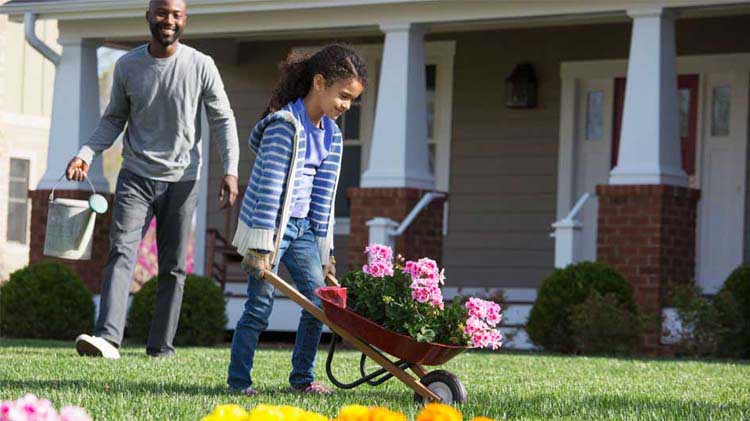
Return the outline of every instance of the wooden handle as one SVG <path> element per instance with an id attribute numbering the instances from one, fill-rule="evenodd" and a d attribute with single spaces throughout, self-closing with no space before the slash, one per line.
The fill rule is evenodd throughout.
<path id="1" fill-rule="evenodd" d="M 325 278 L 325 282 L 327 286 L 331 286 L 338 287 L 340 286 L 340 284 L 333 274 L 328 273 Z"/>

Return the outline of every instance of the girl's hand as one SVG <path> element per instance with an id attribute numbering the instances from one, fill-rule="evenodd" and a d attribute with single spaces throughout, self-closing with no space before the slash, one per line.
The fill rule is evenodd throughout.
<path id="1" fill-rule="evenodd" d="M 262 279 L 264 271 L 271 269 L 270 260 L 270 253 L 263 253 L 252 249 L 248 249 L 242 261 L 241 266 L 244 271 L 256 279 Z"/>
<path id="2" fill-rule="evenodd" d="M 335 268 L 336 261 L 334 256 L 330 254 L 329 259 L 328 265 L 324 265 L 323 271 L 324 275 L 325 279 L 329 274 L 335 278 L 336 274 L 336 266 Z"/>

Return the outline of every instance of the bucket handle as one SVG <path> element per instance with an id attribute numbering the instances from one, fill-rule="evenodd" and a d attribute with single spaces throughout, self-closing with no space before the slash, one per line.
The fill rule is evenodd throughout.
<path id="1" fill-rule="evenodd" d="M 54 193 L 56 188 L 60 182 L 65 176 L 67 174 L 63 173 L 58 179 L 53 186 L 52 190 L 49 196 L 49 202 L 52 202 L 54 199 Z M 89 177 L 85 177 L 85 179 L 89 184 L 94 194 L 96 194 L 96 192 L 95 188 L 93 184 L 90 180 Z"/>

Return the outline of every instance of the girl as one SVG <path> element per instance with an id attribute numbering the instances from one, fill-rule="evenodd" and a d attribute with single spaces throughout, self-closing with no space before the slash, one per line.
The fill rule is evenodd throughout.
<path id="1" fill-rule="evenodd" d="M 334 200 L 338 181 L 343 147 L 341 133 L 334 120 L 350 108 L 351 104 L 363 91 L 367 81 L 367 69 L 360 57 L 351 49 L 338 45 L 328 45 L 313 55 L 292 54 L 280 65 L 281 79 L 274 91 L 267 110 L 250 135 L 250 148 L 257 155 L 243 202 L 233 244 L 244 257 L 242 264 L 248 274 L 248 296 L 243 313 L 234 332 L 227 382 L 230 388 L 248 395 L 255 395 L 250 374 L 260 333 L 266 328 L 273 304 L 273 286 L 259 278 L 264 270 L 276 270 L 280 261 L 284 263 L 301 293 L 318 305 L 320 301 L 312 292 L 323 283 L 326 272 L 334 273 L 333 237 Z M 313 379 L 313 368 L 322 329 L 321 323 L 307 312 L 302 310 L 292 357 L 292 370 L 289 380 L 293 390 L 308 393 L 329 394 L 331 390 Z"/>

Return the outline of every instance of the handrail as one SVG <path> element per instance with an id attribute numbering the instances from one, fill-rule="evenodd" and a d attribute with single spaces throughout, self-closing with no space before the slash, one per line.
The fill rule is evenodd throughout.
<path id="1" fill-rule="evenodd" d="M 442 198 L 446 196 L 444 193 L 432 192 L 427 192 L 420 200 L 396 229 L 388 233 L 393 236 L 400 236 L 409 227 L 416 217 L 426 206 L 430 204 L 433 200 Z"/>
<path id="2" fill-rule="evenodd" d="M 569 213 L 563 220 L 567 220 L 569 221 L 574 219 L 580 211 L 585 203 L 589 198 L 596 197 L 589 192 L 585 192 L 579 199 Z"/>

